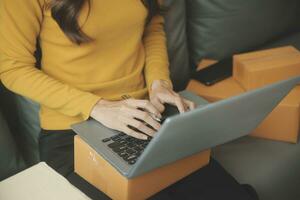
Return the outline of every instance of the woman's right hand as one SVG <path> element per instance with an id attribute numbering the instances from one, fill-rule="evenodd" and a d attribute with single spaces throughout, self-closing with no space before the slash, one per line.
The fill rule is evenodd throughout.
<path id="1" fill-rule="evenodd" d="M 160 127 L 160 123 L 159 123 L 150 115 L 152 114 L 161 119 L 161 114 L 148 100 L 126 99 L 127 100 L 116 101 L 100 100 L 93 108 L 90 116 L 104 125 L 109 128 L 123 132 L 128 135 L 132 136 L 136 138 L 145 140 L 148 139 L 148 136 L 153 136 Z M 141 133 L 128 127 L 131 126 L 142 132 Z M 147 126 L 147 124 L 154 128 L 153 129 Z"/>

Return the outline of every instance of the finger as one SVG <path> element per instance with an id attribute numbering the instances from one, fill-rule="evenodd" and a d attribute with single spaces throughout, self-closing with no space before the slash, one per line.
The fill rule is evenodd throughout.
<path id="1" fill-rule="evenodd" d="M 124 123 L 131 126 L 144 133 L 150 136 L 154 136 L 155 132 L 154 130 L 148 127 L 142 122 L 135 119 L 126 117 L 122 117 L 121 119 L 123 123 Z"/>
<path id="2" fill-rule="evenodd" d="M 184 103 L 188 106 L 189 110 L 192 110 L 196 108 L 197 107 L 195 103 L 186 99 L 183 99 Z"/>
<path id="3" fill-rule="evenodd" d="M 175 100 L 174 98 L 175 104 L 177 107 L 180 113 L 184 113 L 186 111 L 184 102 L 180 96 L 178 95 L 176 95 Z"/>
<path id="4" fill-rule="evenodd" d="M 142 119 L 142 120 L 148 124 L 156 130 L 160 130 L 159 129 L 161 126 L 161 124 L 155 120 L 149 115 L 148 115 L 146 116 Z"/>
<path id="5" fill-rule="evenodd" d="M 186 111 L 188 107 L 183 100 L 181 96 L 177 93 L 173 91 L 171 91 L 168 93 L 161 94 L 160 99 L 160 101 L 166 103 L 171 104 L 177 107 L 180 113 L 182 113 Z"/>
<path id="6" fill-rule="evenodd" d="M 123 132 L 128 135 L 138 139 L 145 140 L 149 139 L 147 138 L 149 137 L 145 135 L 134 130 L 130 128 L 125 124 L 124 124 L 122 128 L 122 132 Z"/>
<path id="7" fill-rule="evenodd" d="M 164 107 L 163 102 L 162 104 L 158 98 L 154 98 L 152 99 L 151 100 L 152 104 L 157 108 L 160 113 L 162 113 L 165 109 L 165 105 Z"/>
<path id="8" fill-rule="evenodd" d="M 145 122 L 155 129 L 156 130 L 158 130 L 160 128 L 160 124 L 150 116 L 151 115 L 147 112 L 136 109 L 137 108 L 124 107 L 123 113 L 128 116 L 133 117 L 131 118 L 136 118 Z"/>
<path id="9" fill-rule="evenodd" d="M 157 117 L 161 118 L 161 114 L 159 110 L 148 100 L 134 100 L 131 102 L 135 105 L 132 106 L 142 108 L 153 114 Z"/>

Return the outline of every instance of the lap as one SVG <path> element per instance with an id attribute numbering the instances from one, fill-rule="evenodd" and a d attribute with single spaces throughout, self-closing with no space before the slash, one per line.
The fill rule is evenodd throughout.
<path id="1" fill-rule="evenodd" d="M 243 187 L 214 160 L 211 160 L 210 164 L 169 187 L 149 199 L 156 200 L 179 200 L 183 199 L 190 200 L 194 199 L 213 200 L 225 199 L 238 200 L 242 199 L 245 200 L 255 199 L 255 190 L 252 195 Z M 74 173 L 74 143 L 73 139 L 76 134 L 72 130 L 58 131 L 50 131 L 42 130 L 39 138 L 40 154 L 41 160 L 46 162 L 50 166 L 58 172 L 69 179 L 70 182 L 89 196 L 95 200 L 102 200 L 109 199 L 106 195 L 91 185 Z"/>
<path id="2" fill-rule="evenodd" d="M 228 200 L 226 199 L 235 200 L 253 200 L 257 199 L 255 191 L 249 191 L 248 188 L 241 185 L 229 174 L 214 160 L 211 160 L 210 164 L 203 168 L 197 171 L 153 196 L 148 200 L 183 200 L 181 199 L 190 200 Z M 80 177 L 77 174 L 73 173 L 68 176 L 68 180 L 75 186 L 88 195 L 91 199 L 96 200 L 109 200 L 110 198 Z"/>
<path id="3" fill-rule="evenodd" d="M 41 161 L 45 161 L 48 165 L 54 169 L 59 173 L 64 176 L 68 175 L 74 171 L 74 143 L 73 139 L 76 134 L 71 130 L 50 131 L 46 130 L 41 130 L 39 141 L 39 147 L 40 157 Z"/>

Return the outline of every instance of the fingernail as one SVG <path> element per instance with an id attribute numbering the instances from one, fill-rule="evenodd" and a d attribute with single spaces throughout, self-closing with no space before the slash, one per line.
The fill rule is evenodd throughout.
<path id="1" fill-rule="evenodd" d="M 156 117 L 160 117 L 160 113 L 154 112 L 156 113 L 151 113 L 152 115 Z"/>
<path id="2" fill-rule="evenodd" d="M 151 116 L 154 120 L 159 121 L 161 121 L 159 120 L 163 117 L 161 115 L 153 114 L 152 112 Z"/>
<path id="3" fill-rule="evenodd" d="M 148 136 L 143 136 L 142 138 L 145 140 L 149 139 L 148 138 Z"/>

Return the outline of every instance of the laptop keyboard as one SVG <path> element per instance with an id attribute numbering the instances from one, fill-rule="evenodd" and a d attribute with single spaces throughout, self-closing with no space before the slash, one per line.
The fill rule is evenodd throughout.
<path id="1" fill-rule="evenodd" d="M 118 133 L 120 134 L 107 138 L 103 139 L 102 142 L 106 144 L 111 150 L 117 154 L 125 161 L 129 164 L 131 165 L 135 164 L 138 158 L 151 140 L 150 136 L 148 140 L 143 140 L 139 139 L 129 136 L 124 133 Z"/>
<path id="2" fill-rule="evenodd" d="M 125 161 L 129 164 L 131 165 L 135 164 L 138 158 L 152 139 L 152 137 L 148 137 L 148 140 L 143 140 L 135 138 L 124 133 L 118 133 L 120 134 L 107 138 L 103 139 L 102 142 L 106 144 L 109 148 Z M 162 125 L 166 119 L 166 115 L 163 115 L 160 122 Z M 178 112 L 176 107 L 172 106 L 169 107 L 175 107 L 172 109 L 174 109 L 173 113 L 174 113 Z M 140 131 L 132 127 L 128 127 L 138 132 Z M 148 125 L 149 128 L 153 128 L 152 127 Z"/>

